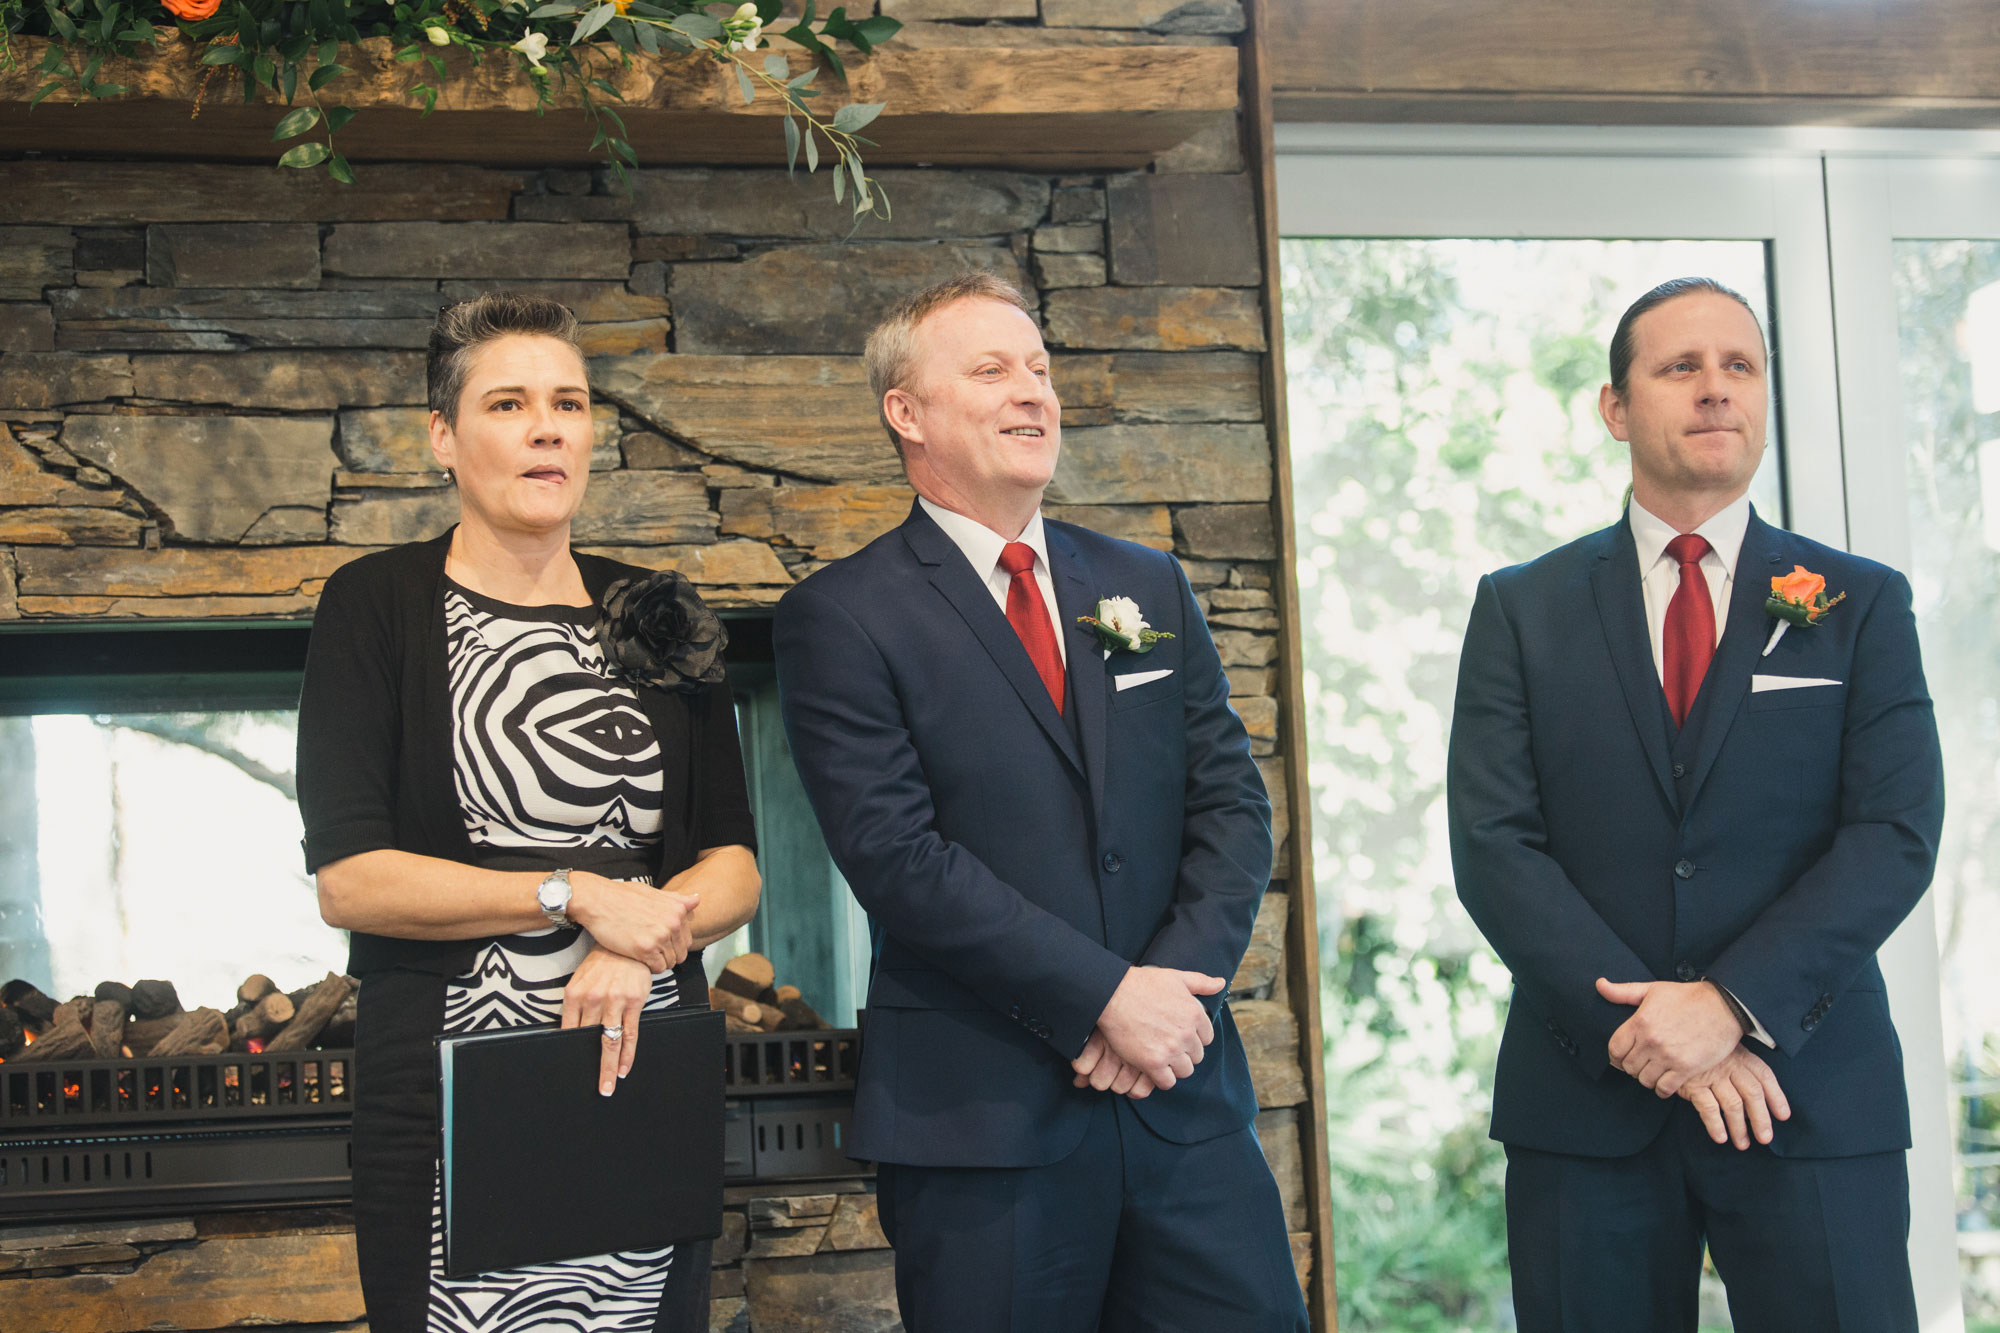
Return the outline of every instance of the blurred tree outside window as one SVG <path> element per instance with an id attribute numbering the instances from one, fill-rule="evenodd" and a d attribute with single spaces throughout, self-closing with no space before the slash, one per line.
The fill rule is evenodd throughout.
<path id="1" fill-rule="evenodd" d="M 2000 930 L 2000 664 L 2000 384 L 2000 242 L 1897 241 L 1894 252 L 1912 558 L 1909 569 L 1926 673 L 1938 718 L 1946 771 L 1947 817 L 1933 889 L 1936 903 L 1947 1061 L 1957 1079 L 1960 1245 L 1969 1329 L 2000 1330 L 2000 986 L 1996 981 L 1990 949 Z"/>

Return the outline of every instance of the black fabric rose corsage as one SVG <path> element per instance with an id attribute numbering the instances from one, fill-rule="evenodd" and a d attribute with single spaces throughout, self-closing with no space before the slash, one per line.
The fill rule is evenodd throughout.
<path id="1" fill-rule="evenodd" d="M 724 626 L 698 595 L 692 583 L 676 571 L 662 571 L 640 579 L 621 579 L 608 584 L 599 611 L 596 635 L 612 673 L 652 687 L 692 692 L 724 679 L 722 656 L 729 640 Z"/>

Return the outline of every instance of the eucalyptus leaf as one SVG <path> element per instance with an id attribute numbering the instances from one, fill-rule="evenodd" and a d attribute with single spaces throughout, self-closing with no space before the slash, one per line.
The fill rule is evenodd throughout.
<path id="1" fill-rule="evenodd" d="M 531 19 L 569 15 L 580 12 L 580 6 L 567 0 L 552 0 L 552 2 L 544 4 L 530 11 L 526 18 Z"/>
<path id="2" fill-rule="evenodd" d="M 832 121 L 834 129 L 846 133 L 853 133 L 869 125 L 881 114 L 886 104 L 852 104 L 839 108 Z"/>
<path id="3" fill-rule="evenodd" d="M 816 141 L 816 136 L 809 132 L 804 136 L 804 147 L 809 173 L 816 172 L 819 160 L 819 153 Z"/>
<path id="4" fill-rule="evenodd" d="M 787 81 L 787 87 L 794 91 L 808 87 L 816 77 L 818 70 L 816 65 Z"/>
<path id="5" fill-rule="evenodd" d="M 615 6 L 607 0 L 589 11 L 578 23 L 570 41 L 569 45 L 574 46 L 582 42 L 599 30 L 616 15 Z"/>
<path id="6" fill-rule="evenodd" d="M 303 169 L 317 166 L 328 158 L 330 150 L 324 143 L 312 142 L 296 146 L 282 155 L 278 162 L 278 166 Z"/>
<path id="7" fill-rule="evenodd" d="M 278 121 L 271 136 L 274 142 L 296 137 L 308 131 L 318 124 L 322 118 L 320 110 L 314 106 L 304 106 L 291 111 Z"/>
<path id="8" fill-rule="evenodd" d="M 638 45 L 649 54 L 659 54 L 661 41 L 660 30 L 650 23 L 631 24 Z"/>
<path id="9" fill-rule="evenodd" d="M 754 102 L 755 88 L 751 77 L 741 64 L 731 62 L 733 67 L 744 103 L 748 105 Z"/>
<path id="10" fill-rule="evenodd" d="M 789 78 L 790 74 L 789 63 L 783 55 L 774 52 L 766 55 L 763 65 L 765 72 L 770 78 L 783 81 Z"/>
<path id="11" fill-rule="evenodd" d="M 842 202 L 845 189 L 846 163 L 844 158 L 835 162 L 832 170 L 833 192 L 836 203 Z"/>
<path id="12" fill-rule="evenodd" d="M 787 114 L 784 121 L 784 131 L 787 148 L 787 162 L 788 174 L 794 173 L 801 144 L 800 132 L 793 116 Z"/>
<path id="13" fill-rule="evenodd" d="M 698 12 L 683 13 L 672 21 L 671 26 L 699 40 L 719 40 L 725 35 L 721 23 L 709 15 Z"/>

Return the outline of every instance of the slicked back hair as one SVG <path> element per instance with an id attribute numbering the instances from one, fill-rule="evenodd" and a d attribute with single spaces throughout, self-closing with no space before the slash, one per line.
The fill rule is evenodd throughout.
<path id="1" fill-rule="evenodd" d="M 1737 302 L 1750 314 L 1756 327 L 1768 361 L 1769 353 L 1761 322 L 1747 300 L 1735 290 L 1711 278 L 1691 276 L 1669 280 L 1655 287 L 1636 300 L 1623 314 L 1616 328 L 1609 347 L 1610 384 L 1616 393 L 1624 395 L 1635 350 L 1634 326 L 1638 318 L 1653 309 L 1681 296 L 1703 292 L 1724 296 Z"/>
<path id="2" fill-rule="evenodd" d="M 957 301 L 970 298 L 994 300 L 1014 307 L 1033 318 L 1033 311 L 1023 294 L 1013 285 L 984 271 L 968 271 L 937 283 L 901 300 L 880 322 L 867 338 L 864 357 L 870 387 L 883 425 L 901 458 L 905 444 L 882 410 L 883 397 L 890 389 L 907 389 L 917 358 L 916 329 L 926 317 Z"/>
<path id="3" fill-rule="evenodd" d="M 577 339 L 577 320 L 570 308 L 552 299 L 513 292 L 491 292 L 441 309 L 430 334 L 427 352 L 427 399 L 429 407 L 455 428 L 458 405 L 470 373 L 472 357 L 480 346 L 510 335 L 549 336 L 564 342 L 584 360 Z"/>

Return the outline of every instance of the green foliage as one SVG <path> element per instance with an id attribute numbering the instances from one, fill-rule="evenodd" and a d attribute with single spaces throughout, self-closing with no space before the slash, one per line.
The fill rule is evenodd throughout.
<path id="1" fill-rule="evenodd" d="M 760 86 L 784 102 L 788 160 L 804 148 L 808 173 L 818 170 L 822 142 L 843 170 L 835 182 L 837 199 L 852 185 L 854 219 L 889 215 L 878 185 L 864 174 L 860 150 L 874 145 L 857 133 L 883 110 L 880 104 L 847 105 L 828 118 L 815 117 L 806 104 L 821 93 L 810 86 L 821 64 L 846 78 L 836 42 L 865 53 L 899 32 L 899 21 L 881 16 L 852 20 L 838 8 L 816 23 L 812 4 L 781 37 L 813 54 L 815 64 L 796 77 L 780 55 L 749 63 L 766 38 L 763 25 L 779 17 L 781 0 L 760 0 L 734 7 L 695 0 L 549 0 L 530 9 L 531 0 L 0 0 L 0 33 L 51 39 L 38 71 L 49 76 L 32 97 L 31 106 L 66 85 L 87 98 L 117 97 L 128 90 L 99 78 L 106 58 L 140 58 L 175 37 L 198 44 L 200 65 L 234 75 L 246 105 L 262 94 L 290 108 L 273 129 L 274 142 L 318 131 L 318 142 L 284 149 L 278 165 L 303 169 L 324 166 L 337 181 L 353 177 L 333 138 L 352 110 L 322 105 L 320 93 L 352 71 L 339 63 L 343 49 L 369 38 L 390 38 L 396 61 L 416 67 L 408 95 L 428 116 L 452 70 L 444 53 L 458 47 L 477 65 L 490 58 L 507 59 L 536 88 L 538 113 L 571 96 L 593 123 L 592 149 L 602 151 L 621 184 L 640 159 L 614 106 L 621 96 L 607 74 L 642 55 L 701 54 L 731 67 L 744 102 L 753 102 Z M 12 65 L 12 50 L 0 45 L 0 68 Z"/>

